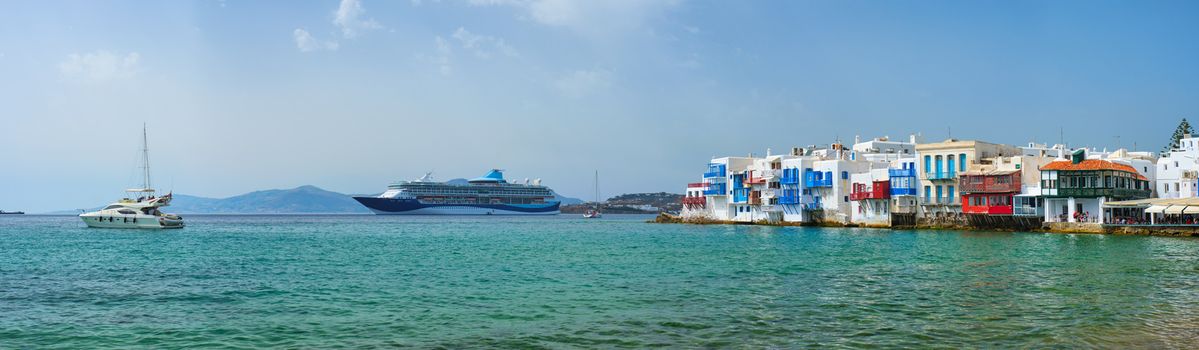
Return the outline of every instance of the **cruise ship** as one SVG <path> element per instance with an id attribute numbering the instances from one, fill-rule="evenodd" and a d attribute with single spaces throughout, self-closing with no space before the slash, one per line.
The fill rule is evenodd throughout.
<path id="1" fill-rule="evenodd" d="M 493 169 L 484 176 L 468 180 L 466 184 L 458 184 L 434 181 L 429 173 L 414 181 L 401 181 L 391 184 L 384 193 L 373 197 L 353 197 L 360 203 L 379 215 L 555 215 L 560 213 L 560 202 L 548 187 L 540 185 L 540 179 L 521 183 L 511 183 L 504 179 L 502 170 Z"/>

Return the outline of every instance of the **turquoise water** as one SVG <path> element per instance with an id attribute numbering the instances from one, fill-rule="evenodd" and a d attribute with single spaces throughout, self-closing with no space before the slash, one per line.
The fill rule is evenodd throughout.
<path id="1" fill-rule="evenodd" d="M 455 348 L 526 347 L 748 347 L 1039 347 L 1192 348 L 1199 337 L 1199 239 L 1050 234 L 645 224 L 644 217 L 611 217 L 592 222 L 565 215 L 557 218 L 316 216 L 191 216 L 186 230 L 138 231 L 87 229 L 74 217 L 0 217 L 0 348 L 257 347 L 317 348 L 410 346 Z"/>

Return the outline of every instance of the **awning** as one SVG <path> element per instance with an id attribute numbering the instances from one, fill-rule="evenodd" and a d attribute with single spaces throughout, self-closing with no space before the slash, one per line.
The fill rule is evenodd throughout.
<path id="1" fill-rule="evenodd" d="M 1171 206 L 1165 209 L 1164 213 L 1170 215 L 1177 215 L 1182 214 L 1184 210 L 1184 209 L 1188 207 L 1184 205 L 1171 205 Z"/>
<path id="2" fill-rule="evenodd" d="M 1183 213 L 1186 214 L 1199 214 L 1199 206 L 1188 206 L 1188 207 L 1184 209 Z"/>
<path id="3" fill-rule="evenodd" d="M 1163 213 L 1168 206 L 1162 205 L 1152 205 L 1146 209 L 1144 213 L 1151 214 L 1158 214 Z"/>

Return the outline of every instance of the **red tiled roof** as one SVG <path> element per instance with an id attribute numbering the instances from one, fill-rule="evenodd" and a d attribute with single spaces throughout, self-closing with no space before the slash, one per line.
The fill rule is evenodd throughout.
<path id="1" fill-rule="evenodd" d="M 1044 170 L 1058 170 L 1079 171 L 1102 170 L 1111 170 L 1129 172 L 1135 175 L 1137 179 L 1144 180 L 1148 179 L 1139 173 L 1132 167 L 1128 165 L 1116 163 L 1110 161 L 1104 160 L 1087 159 L 1075 164 L 1070 161 L 1062 160 L 1050 162 L 1039 169 Z"/>

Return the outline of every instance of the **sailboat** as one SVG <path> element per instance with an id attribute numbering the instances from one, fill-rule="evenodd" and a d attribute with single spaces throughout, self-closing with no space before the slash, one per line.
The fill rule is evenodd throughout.
<path id="1" fill-rule="evenodd" d="M 172 192 L 162 196 L 156 196 L 151 184 L 147 136 L 146 130 L 143 125 L 142 171 L 143 181 L 141 188 L 126 189 L 127 196 L 97 211 L 85 213 L 78 215 L 88 227 L 105 228 L 134 228 L 149 229 L 184 228 L 184 221 L 180 216 L 173 214 L 166 214 L 161 212 L 159 208 L 168 206 L 173 197 Z"/>
<path id="2" fill-rule="evenodd" d="M 594 185 L 595 183 L 595 195 L 594 208 L 584 213 L 583 218 L 601 218 L 602 214 L 600 211 L 600 206 L 598 186 L 598 171 L 596 171 L 595 176 Z"/>

